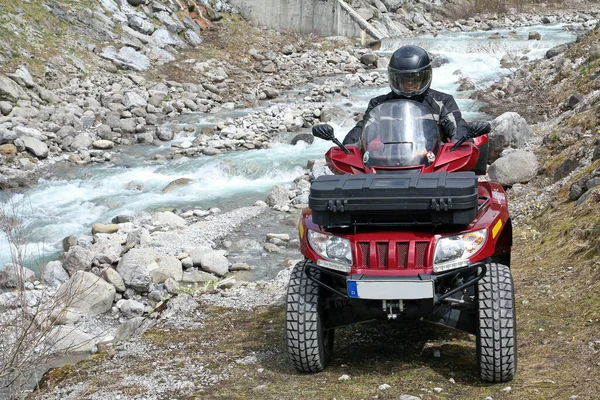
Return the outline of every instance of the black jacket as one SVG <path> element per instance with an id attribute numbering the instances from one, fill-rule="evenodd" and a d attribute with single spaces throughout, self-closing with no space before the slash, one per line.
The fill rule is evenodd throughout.
<path id="1" fill-rule="evenodd" d="M 443 140 L 451 140 L 456 141 L 467 133 L 467 124 L 462 117 L 461 113 L 452 95 L 440 92 L 432 89 L 429 89 L 421 95 L 409 98 L 397 95 L 393 92 L 383 95 L 371 99 L 362 120 L 357 123 L 349 132 L 343 140 L 343 144 L 352 144 L 358 142 L 360 138 L 362 130 L 370 112 L 373 108 L 386 101 L 397 99 L 410 99 L 427 105 L 432 111 L 436 119 L 440 125 L 445 136 Z"/>

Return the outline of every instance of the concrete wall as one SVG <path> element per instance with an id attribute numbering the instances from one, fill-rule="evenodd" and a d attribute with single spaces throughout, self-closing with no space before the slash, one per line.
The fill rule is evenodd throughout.
<path id="1" fill-rule="evenodd" d="M 275 30 L 306 33 L 313 33 L 323 36 L 343 35 L 349 37 L 361 37 L 361 28 L 339 4 L 336 0 L 229 0 L 230 4 L 236 6 L 244 17 L 256 26 L 266 26 Z"/>

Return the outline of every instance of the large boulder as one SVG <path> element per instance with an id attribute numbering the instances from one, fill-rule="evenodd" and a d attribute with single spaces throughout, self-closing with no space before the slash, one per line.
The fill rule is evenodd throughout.
<path id="1" fill-rule="evenodd" d="M 278 207 L 282 207 L 288 205 L 290 198 L 290 191 L 285 187 L 280 185 L 276 185 L 271 188 L 267 194 L 266 201 L 267 205 L 273 207 L 277 206 Z"/>
<path id="2" fill-rule="evenodd" d="M 537 175 L 539 166 L 535 154 L 525 151 L 514 151 L 498 159 L 489 167 L 488 172 L 490 179 L 504 186 L 511 186 L 516 183 L 527 183 Z"/>
<path id="3" fill-rule="evenodd" d="M 63 264 L 63 268 L 72 276 L 78 271 L 87 271 L 91 270 L 92 263 L 96 255 L 93 251 L 82 247 L 78 245 L 70 247 L 65 256 Z"/>
<path id="4" fill-rule="evenodd" d="M 512 112 L 507 112 L 494 119 L 491 123 L 492 129 L 489 135 L 489 147 L 488 162 L 492 163 L 497 160 L 505 149 L 510 148 L 520 149 L 530 140 L 533 138 L 533 132 L 525 119 L 521 117 L 518 113 Z"/>
<path id="5" fill-rule="evenodd" d="M 68 326 L 61 325 L 53 328 L 46 337 L 49 353 L 63 354 L 66 352 L 70 354 L 79 353 L 92 353 L 95 349 L 95 343 L 92 336 L 75 328 Z"/>
<path id="6" fill-rule="evenodd" d="M 67 272 L 63 267 L 62 261 L 55 260 L 57 261 L 52 261 L 46 264 L 42 271 L 42 278 L 45 284 L 53 287 L 57 287 L 69 279 L 69 276 Z"/>
<path id="7" fill-rule="evenodd" d="M 144 292 L 148 291 L 152 283 L 152 279 L 149 267 L 158 260 L 158 256 L 153 250 L 144 248 L 140 249 L 135 248 L 124 254 L 118 264 L 117 271 L 127 285 L 128 286 L 139 292 Z"/>
<path id="8" fill-rule="evenodd" d="M 3 269 L 0 272 L 0 287 L 9 288 L 22 288 L 25 282 L 32 282 L 37 278 L 34 272 L 17 264 L 9 263 L 4 265 Z"/>
<path id="9" fill-rule="evenodd" d="M 183 273 L 183 269 L 182 264 L 180 260 L 173 256 L 165 256 L 158 260 L 158 262 L 151 264 L 149 267 L 150 274 L 154 283 L 162 283 L 171 278 L 177 281 L 181 281 Z"/>
<path id="10" fill-rule="evenodd" d="M 82 271 L 78 271 L 66 282 L 61 286 L 57 292 L 57 298 L 61 305 L 62 305 L 71 312 L 89 316 L 95 316 L 106 312 L 111 309 L 115 297 L 116 291 L 114 286 L 108 283 L 101 278 L 89 272 Z"/>
<path id="11" fill-rule="evenodd" d="M 9 101 L 7 102 L 15 103 L 21 99 L 27 100 L 29 97 L 25 92 L 15 81 L 4 75 L 0 73 L 0 100 Z"/>

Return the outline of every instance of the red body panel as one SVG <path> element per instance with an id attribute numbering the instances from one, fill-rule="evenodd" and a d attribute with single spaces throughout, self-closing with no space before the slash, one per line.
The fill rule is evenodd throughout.
<path id="1" fill-rule="evenodd" d="M 469 259 L 473 263 L 509 252 L 512 244 L 512 233 L 506 198 L 502 186 L 496 183 L 484 181 L 478 183 L 479 209 L 475 218 L 464 230 L 458 232 L 440 228 L 430 230 L 405 228 L 378 230 L 336 230 L 334 234 L 348 239 L 351 243 L 354 261 L 350 274 L 362 274 L 370 276 L 410 276 L 433 273 L 433 260 L 436 242 L 439 238 L 482 229 L 488 229 L 487 240 L 483 247 Z M 441 145 L 435 160 L 431 165 L 414 168 L 392 168 L 396 170 L 403 169 L 417 169 L 423 173 L 468 171 L 474 167 L 479 157 L 478 145 L 484 144 L 488 140 L 487 135 L 475 139 L 476 143 L 464 143 L 454 151 L 451 151 L 452 143 Z M 333 172 L 340 174 L 348 173 L 357 174 L 377 173 L 380 168 L 369 168 L 363 164 L 361 149 L 349 145 L 350 154 L 346 154 L 338 147 L 331 148 L 326 155 L 328 163 Z M 316 260 L 322 259 L 309 245 L 306 233 L 308 229 L 323 232 L 321 228 L 312 221 L 311 209 L 304 209 L 299 224 L 299 229 L 302 254 L 309 259 Z"/>

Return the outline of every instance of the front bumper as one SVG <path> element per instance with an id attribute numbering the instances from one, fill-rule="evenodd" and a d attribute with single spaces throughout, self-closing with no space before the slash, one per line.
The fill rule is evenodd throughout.
<path id="1" fill-rule="evenodd" d="M 313 262 L 306 262 L 305 267 L 305 272 L 312 281 L 346 299 L 385 300 L 424 300 L 431 299 L 434 304 L 447 303 L 459 303 L 463 301 L 452 298 L 451 296 L 474 285 L 485 276 L 487 269 L 485 263 L 479 262 L 466 267 L 438 274 L 419 274 L 413 277 L 386 277 L 359 275 L 350 275 L 322 267 Z M 469 276 L 471 278 L 455 286 L 441 291 L 438 282 L 452 280 L 456 275 Z M 323 279 L 323 273 L 333 277 L 338 281 L 345 282 L 345 287 L 335 287 L 324 282 L 332 280 Z M 315 278 L 315 274 L 310 272 L 316 270 L 321 271 L 321 279 Z"/>

